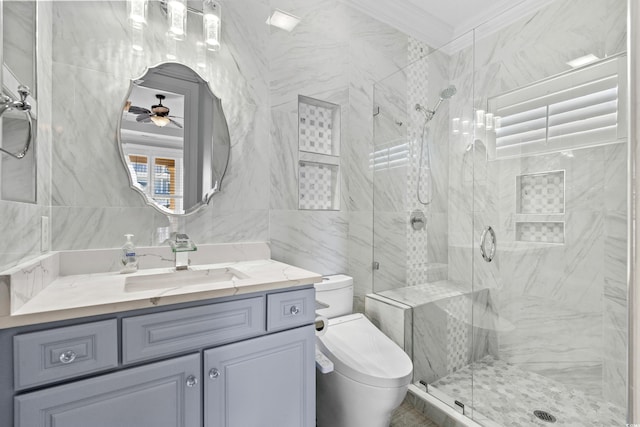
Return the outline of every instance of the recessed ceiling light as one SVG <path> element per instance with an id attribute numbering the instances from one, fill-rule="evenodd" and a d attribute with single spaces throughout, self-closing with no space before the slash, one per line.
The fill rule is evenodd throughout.
<path id="1" fill-rule="evenodd" d="M 284 30 L 290 32 L 300 23 L 300 18 L 286 12 L 276 9 L 272 14 L 266 21 L 267 24 Z"/>
<path id="2" fill-rule="evenodd" d="M 574 68 L 577 68 L 582 66 L 596 61 L 600 59 L 600 58 L 592 54 L 588 54 L 588 55 L 583 56 L 567 62 L 567 64 Z"/>

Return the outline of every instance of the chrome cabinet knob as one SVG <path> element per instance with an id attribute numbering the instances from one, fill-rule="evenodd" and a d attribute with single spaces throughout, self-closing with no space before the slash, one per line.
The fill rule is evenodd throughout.
<path id="1" fill-rule="evenodd" d="M 290 308 L 290 312 L 292 315 L 296 315 L 300 313 L 300 309 L 296 306 L 295 305 Z"/>
<path id="2" fill-rule="evenodd" d="M 76 358 L 77 356 L 77 352 L 76 354 L 73 350 L 69 350 L 60 354 L 59 359 L 61 363 L 66 364 L 72 363 Z"/>
<path id="3" fill-rule="evenodd" d="M 220 372 L 218 369 L 214 368 L 213 368 L 209 371 L 209 375 L 210 379 L 215 379 L 219 377 L 220 376 Z"/>
<path id="4" fill-rule="evenodd" d="M 192 375 L 191 375 L 186 378 L 186 383 L 187 387 L 194 387 L 197 385 L 198 381 L 196 377 Z"/>

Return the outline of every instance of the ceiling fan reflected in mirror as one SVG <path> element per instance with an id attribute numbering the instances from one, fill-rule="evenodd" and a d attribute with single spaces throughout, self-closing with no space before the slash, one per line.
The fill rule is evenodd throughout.
<path id="1" fill-rule="evenodd" d="M 125 111 L 137 115 L 136 121 L 142 123 L 153 123 L 159 127 L 163 127 L 171 123 L 173 125 L 179 128 L 184 127 L 174 119 L 179 117 L 169 115 L 170 109 L 161 102 L 167 97 L 162 94 L 156 94 L 155 97 L 159 100 L 158 104 L 151 106 L 151 110 L 142 107 L 131 105 L 131 101 L 127 101 L 125 105 Z"/>

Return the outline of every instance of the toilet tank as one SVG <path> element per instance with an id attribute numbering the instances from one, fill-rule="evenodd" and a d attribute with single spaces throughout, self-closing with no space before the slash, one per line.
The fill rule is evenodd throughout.
<path id="1" fill-rule="evenodd" d="M 331 318 L 353 313 L 353 278 L 348 275 L 340 275 L 323 276 L 323 281 L 314 285 L 316 290 L 316 301 L 329 305 L 329 307 L 316 309 L 316 313 Z"/>

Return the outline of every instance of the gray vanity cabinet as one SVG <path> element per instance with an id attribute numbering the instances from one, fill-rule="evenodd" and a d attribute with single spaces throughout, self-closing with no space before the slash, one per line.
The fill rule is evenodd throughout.
<path id="1" fill-rule="evenodd" d="M 205 427 L 252 427 L 269 426 L 288 427 L 315 426 L 315 338 L 313 326 L 300 328 L 211 349 L 204 352 L 204 377 Z"/>
<path id="2" fill-rule="evenodd" d="M 313 287 L 278 292 L 266 292 L 197 304 L 120 313 L 70 321 L 56 327 L 20 330 L 11 335 L 0 333 L 0 346 L 10 338 L 13 342 L 13 427 L 315 427 L 315 291 Z M 7 403 L 0 390 L 0 426 L 8 425 Z M 0 365 L 0 388 L 6 374 Z"/>
<path id="3" fill-rule="evenodd" d="M 200 353 L 146 365 L 21 395 L 15 398 L 15 427 L 21 427 L 166 427 L 200 427 L 201 421 Z"/>

